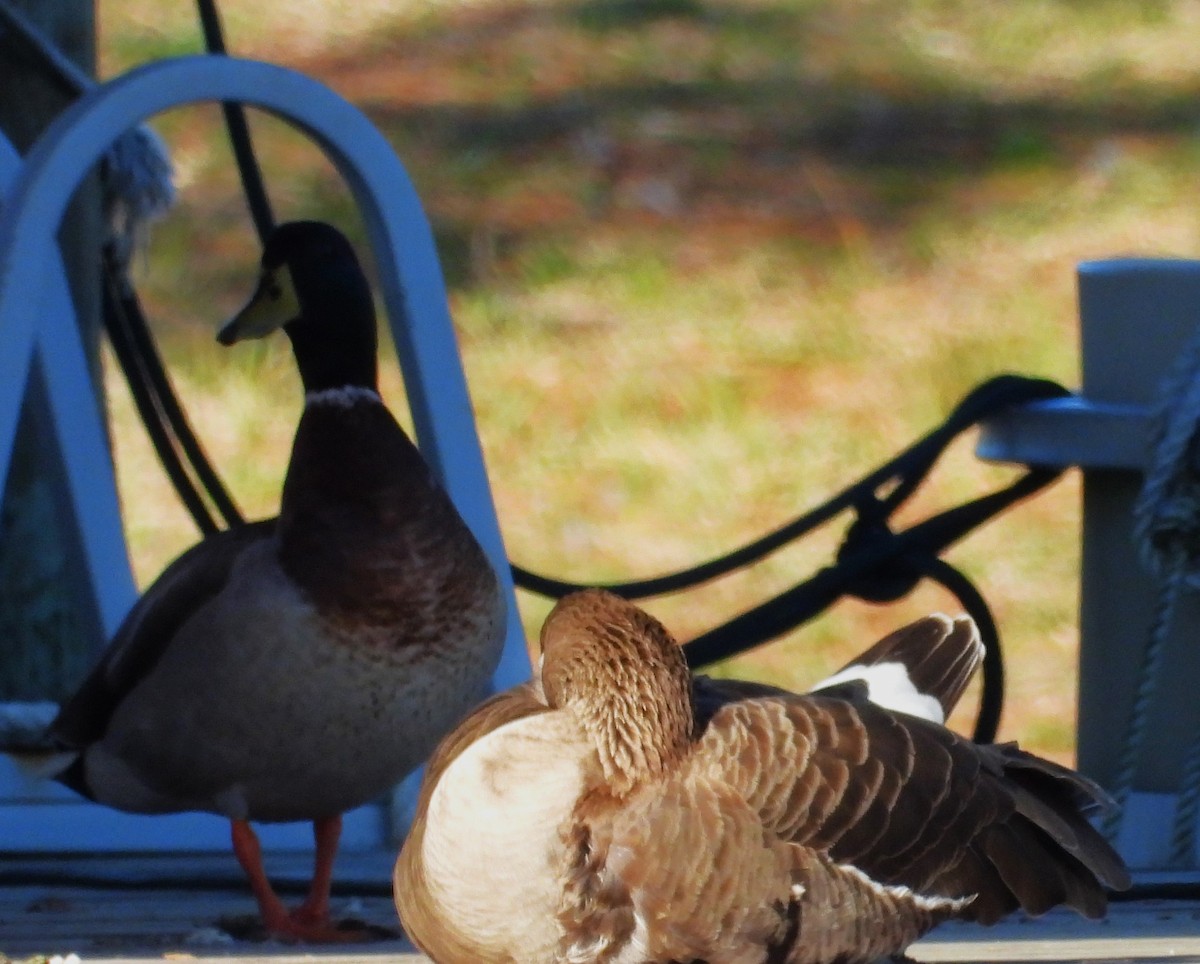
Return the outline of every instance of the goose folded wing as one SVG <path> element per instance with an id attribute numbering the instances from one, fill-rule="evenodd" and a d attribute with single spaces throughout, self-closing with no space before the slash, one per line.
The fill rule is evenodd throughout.
<path id="1" fill-rule="evenodd" d="M 866 700 L 815 695 L 734 700 L 714 711 L 699 739 L 692 765 L 733 787 L 759 816 L 765 833 L 813 849 L 886 885 L 907 887 L 923 895 L 972 899 L 962 914 L 989 923 L 1020 906 L 1033 914 L 1064 903 L 1092 918 L 1104 912 L 1106 888 L 1122 889 L 1129 879 L 1120 858 L 1084 818 L 1087 809 L 1102 802 L 1103 792 L 1075 773 L 1011 747 L 978 746 L 937 724 L 883 709 Z"/>

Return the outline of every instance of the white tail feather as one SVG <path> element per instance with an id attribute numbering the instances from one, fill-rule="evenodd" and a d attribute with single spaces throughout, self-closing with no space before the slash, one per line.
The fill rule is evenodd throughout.
<path id="1" fill-rule="evenodd" d="M 836 685 L 859 680 L 867 685 L 869 700 L 887 709 L 926 719 L 941 724 L 945 724 L 945 717 L 940 702 L 934 697 L 920 692 L 912 682 L 904 665 L 896 661 L 865 666 L 853 664 L 813 687 L 813 692 Z"/>

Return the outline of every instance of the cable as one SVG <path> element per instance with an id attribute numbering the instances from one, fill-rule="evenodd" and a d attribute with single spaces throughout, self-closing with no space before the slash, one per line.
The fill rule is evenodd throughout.
<path id="1" fill-rule="evenodd" d="M 244 108 L 237 102 L 222 102 L 222 109 L 247 203 L 260 243 L 264 246 L 274 227 L 275 221 L 261 170 L 254 151 Z M 196 0 L 207 51 L 212 54 L 223 55 L 227 53 L 219 16 L 214 0 Z"/>
<path id="2" fill-rule="evenodd" d="M 203 498 L 206 494 L 229 526 L 242 524 L 243 518 L 203 450 L 170 384 L 135 292 L 126 280 L 111 247 L 105 251 L 103 306 L 105 327 L 140 416 L 157 454 L 181 500 L 202 534 L 212 534 L 220 528 Z"/>
<path id="3" fill-rule="evenodd" d="M 143 390 L 154 399 L 153 411 L 158 414 L 159 420 L 181 450 L 203 489 L 228 526 L 243 524 L 244 518 L 204 452 L 171 385 L 135 291 L 130 284 L 117 281 L 118 271 L 115 263 L 107 275 L 114 280 L 109 285 L 116 311 L 137 362 L 132 372 L 122 363 L 128 381 L 139 380 Z"/>
<path id="4" fill-rule="evenodd" d="M 118 291 L 119 281 L 106 271 L 102 295 L 104 324 L 115 354 L 124 374 L 136 407 L 160 461 L 178 495 L 203 535 L 212 535 L 219 528 L 209 513 L 201 495 L 188 473 L 172 441 L 170 432 L 156 398 L 141 370 L 141 357 L 131 335 L 129 318 L 125 315 L 123 300 Z"/>
<path id="5" fill-rule="evenodd" d="M 635 582 L 608 584 L 605 588 L 631 598 L 675 592 L 749 564 L 852 507 L 858 512 L 834 564 L 790 589 L 684 644 L 689 665 L 697 669 L 755 647 L 798 627 L 847 594 L 878 602 L 892 601 L 910 592 L 922 576 L 934 579 L 955 595 L 978 625 L 985 647 L 981 704 L 975 728 L 975 740 L 988 743 L 995 739 L 1003 706 L 1004 676 L 1003 658 L 998 629 L 983 596 L 965 575 L 940 558 L 940 553 L 976 527 L 1059 478 L 1061 469 L 1031 469 L 1005 488 L 943 512 L 899 534 L 889 529 L 888 518 L 912 495 L 950 443 L 967 428 L 1011 405 L 1066 395 L 1064 387 L 1045 380 L 1006 375 L 987 381 L 966 395 L 946 421 L 895 458 L 813 510 L 746 546 L 700 565 L 676 573 Z M 517 585 L 555 597 L 585 587 L 581 584 L 545 578 L 513 565 Z"/>
<path id="6" fill-rule="evenodd" d="M 870 582 L 884 571 L 894 578 L 897 560 L 928 559 L 955 542 L 977 524 L 1052 481 L 1057 474 L 1046 471 L 1029 472 L 1007 488 L 942 513 L 903 532 L 881 534 L 840 553 L 836 563 L 817 572 L 812 577 L 684 645 L 690 666 L 699 667 L 721 660 L 773 638 L 805 622 L 846 594 L 882 601 L 871 595 Z"/>
<path id="7" fill-rule="evenodd" d="M 955 596 L 977 625 L 984 648 L 980 702 L 972 738 L 978 743 L 994 743 L 1003 710 L 1005 691 L 1005 673 L 1003 656 L 998 629 L 990 609 L 981 593 L 963 573 L 941 558 L 933 557 L 928 560 L 925 575 L 939 583 Z"/>
<path id="8" fill-rule="evenodd" d="M 685 570 L 641 580 L 615 583 L 585 583 L 546 577 L 515 564 L 511 567 L 517 586 L 553 599 L 584 588 L 598 585 L 630 600 L 675 593 L 747 566 L 808 533 L 849 508 L 875 498 L 875 494 L 892 482 L 893 486 L 881 503 L 889 515 L 912 494 L 950 442 L 964 431 L 1005 408 L 1069 394 L 1064 387 L 1052 381 L 1008 374 L 994 377 L 968 393 L 942 424 L 897 456 L 819 506 L 745 546 Z"/>

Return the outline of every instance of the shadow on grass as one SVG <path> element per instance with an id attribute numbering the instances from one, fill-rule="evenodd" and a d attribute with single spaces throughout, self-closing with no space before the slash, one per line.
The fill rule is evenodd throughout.
<path id="1" fill-rule="evenodd" d="M 504 239 L 604 220 L 648 217 L 711 225 L 750 220 L 768 230 L 804 232 L 829 222 L 903 223 L 956 183 L 1009 167 L 1080 165 L 1100 144 L 1125 137 L 1195 138 L 1200 79 L 1156 87 L 1100 60 L 1084 81 L 1054 85 L 1052 93 L 1021 93 L 1024 83 L 999 84 L 951 70 L 935 57 L 916 56 L 900 37 L 889 47 L 887 27 L 872 22 L 868 11 L 849 21 L 836 3 L 707 3 L 700 0 L 586 0 L 571 4 L 515 4 L 438 13 L 401 34 L 372 38 L 357 49 L 326 52 L 304 68 L 330 82 L 373 117 L 413 171 L 444 247 L 450 284 L 469 284 L 483 234 Z M 826 21 L 835 11 L 844 15 L 836 30 Z"/>

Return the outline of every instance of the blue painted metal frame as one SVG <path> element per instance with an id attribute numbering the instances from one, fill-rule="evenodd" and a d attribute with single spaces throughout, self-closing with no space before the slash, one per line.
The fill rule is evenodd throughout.
<path id="1" fill-rule="evenodd" d="M 987 459 L 1083 469 L 1084 483 L 1080 616 L 1081 645 L 1077 756 L 1082 769 L 1105 785 L 1117 780 L 1144 647 L 1160 602 L 1161 585 L 1140 560 L 1133 532 L 1133 515 L 1144 472 L 1154 469 L 1154 448 L 1162 413 L 1162 383 L 1194 338 L 1200 311 L 1200 261 L 1180 258 L 1122 258 L 1081 263 L 1078 267 L 1083 386 L 1078 396 L 1019 407 L 983 425 L 976 453 Z M 1174 822 L 1184 770 L 1187 739 L 1197 720 L 1195 692 L 1198 675 L 1194 643 L 1200 612 L 1197 596 L 1184 594 L 1175 613 L 1149 716 L 1150 734 L 1140 748 L 1136 788 L 1127 799 L 1116 842 L 1122 856 L 1149 881 L 1167 882 L 1193 878 L 1200 865 L 1199 853 L 1183 868 L 1172 866 Z"/>
<path id="2" fill-rule="evenodd" d="M 1119 403 L 1088 397 L 1087 391 L 1078 396 L 1030 404 L 1005 413 L 983 425 L 976 452 L 983 459 L 1049 466 L 1144 471 L 1148 467 L 1159 414 L 1150 404 Z M 1084 339 L 1084 366 L 1086 382 L 1088 341 L 1106 344 L 1104 355 L 1128 360 L 1130 383 L 1152 398 L 1157 392 L 1157 381 L 1167 370 L 1146 372 L 1146 357 L 1155 355 L 1147 341 L 1156 337 L 1164 319 L 1190 319 L 1196 316 L 1200 287 L 1200 260 L 1177 258 L 1118 258 L 1080 263 L 1078 267 L 1080 323 L 1104 328 L 1107 339 Z"/>
<path id="3" fill-rule="evenodd" d="M 1074 394 L 1065 398 L 1027 404 L 997 416 L 982 425 L 975 453 L 984 460 L 1050 467 L 1106 468 L 1140 470 L 1145 468 L 1154 428 L 1154 414 L 1148 407 L 1098 402 Z"/>
<path id="4" fill-rule="evenodd" d="M 85 353 L 80 339 L 62 261 L 55 252 L 41 261 L 14 296 L 24 298 L 24 314 L 11 323 L 0 314 L 0 494 L 5 488 L 20 410 L 35 363 L 44 383 L 79 530 L 95 592 L 97 606 L 105 638 L 111 636 L 136 596 L 122 529 L 107 440 Z M 0 136 L 0 198 L 5 198 L 21 164 L 19 154 Z M 0 213 L 6 221 L 10 216 L 11 206 L 6 199 Z"/>
<path id="5" fill-rule="evenodd" d="M 400 361 L 420 448 L 493 562 L 509 602 L 507 643 L 493 682 L 500 689 L 529 678 L 530 668 L 507 558 L 495 510 L 430 227 L 410 179 L 384 137 L 358 109 L 312 78 L 274 65 L 220 56 L 195 56 L 155 62 L 96 87 L 55 120 L 21 164 L 7 143 L 0 150 L 0 399 L 0 483 L 7 478 L 20 407 L 35 360 L 44 376 L 99 611 L 110 635 L 136 596 L 127 556 L 107 442 L 54 238 L 67 203 L 79 183 L 120 133 L 164 110 L 201 102 L 236 101 L 268 111 L 299 128 L 325 152 L 347 182 L 361 210 L 375 256 L 381 292 Z M 23 777 L 0 768 L 0 783 L 19 784 Z M 188 846 L 211 833 L 197 829 Z"/>

